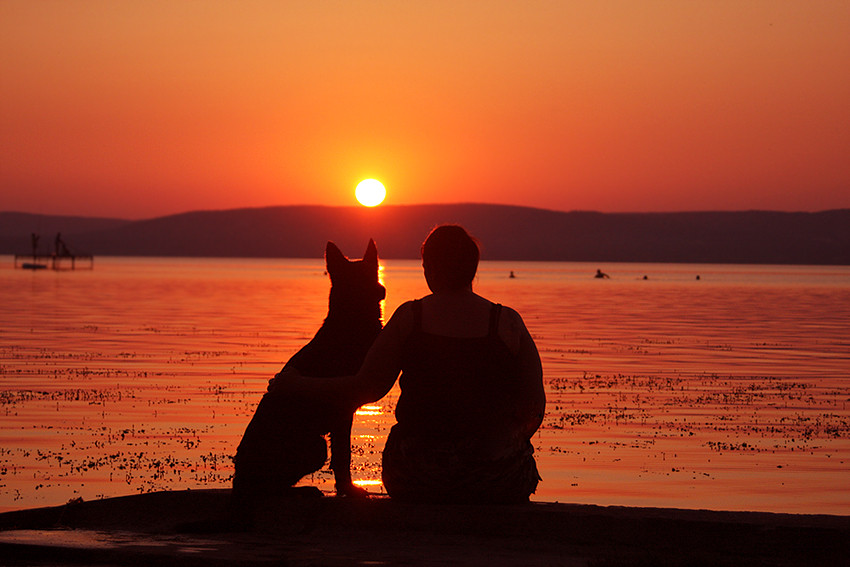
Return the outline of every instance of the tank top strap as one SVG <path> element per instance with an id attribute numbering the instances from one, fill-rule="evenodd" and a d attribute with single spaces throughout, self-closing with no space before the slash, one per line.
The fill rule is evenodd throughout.
<path id="1" fill-rule="evenodd" d="M 417 332 L 422 330 L 422 299 L 417 299 L 412 302 L 413 318 L 413 330 Z"/>
<path id="2" fill-rule="evenodd" d="M 493 337 L 498 336 L 498 332 L 500 315 L 502 309 L 502 305 L 497 303 L 493 303 L 491 307 L 490 313 L 489 330 L 489 336 Z"/>

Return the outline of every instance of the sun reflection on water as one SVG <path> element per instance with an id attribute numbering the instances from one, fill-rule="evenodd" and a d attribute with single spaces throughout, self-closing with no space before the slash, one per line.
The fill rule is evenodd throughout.
<path id="1" fill-rule="evenodd" d="M 360 406 L 354 415 L 361 416 L 377 416 L 382 415 L 386 412 L 383 411 L 383 406 L 370 405 Z"/>

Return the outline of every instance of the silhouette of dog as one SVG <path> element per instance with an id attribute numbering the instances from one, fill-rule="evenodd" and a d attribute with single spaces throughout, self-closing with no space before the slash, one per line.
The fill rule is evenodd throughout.
<path id="1" fill-rule="evenodd" d="M 350 469 L 350 438 L 353 416 L 350 408 L 338 407 L 321 399 L 297 399 L 270 389 L 263 397 L 247 427 L 234 458 L 233 498 L 236 508 L 243 508 L 290 488 L 303 477 L 320 469 L 327 459 L 327 444 L 323 435 L 330 433 L 331 445 L 331 468 L 334 474 L 337 495 L 366 496 L 366 491 L 352 484 Z M 326 264 L 331 283 L 328 314 L 315 336 L 287 362 L 284 368 L 295 368 L 303 376 L 332 377 L 355 374 L 362 364 L 366 354 L 382 328 L 380 302 L 385 298 L 385 288 L 378 282 L 378 254 L 374 241 L 370 240 L 362 260 L 349 261 L 334 243 L 328 241 L 325 252 Z"/>

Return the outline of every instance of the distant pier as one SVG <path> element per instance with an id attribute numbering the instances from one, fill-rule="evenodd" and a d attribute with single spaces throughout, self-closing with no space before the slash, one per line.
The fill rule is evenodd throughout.
<path id="1" fill-rule="evenodd" d="M 63 239 L 61 233 L 55 233 L 53 253 L 41 253 L 39 245 L 41 237 L 38 233 L 32 232 L 31 237 L 32 252 L 27 254 L 15 254 L 14 259 L 15 268 L 34 270 L 49 269 L 60 270 L 93 269 L 93 255 L 77 253 L 71 249 Z"/>
<path id="2" fill-rule="evenodd" d="M 44 254 L 16 254 L 14 257 L 14 268 L 36 270 L 44 269 L 61 270 L 93 269 L 93 255 L 86 255 L 70 254 L 66 255 Z"/>

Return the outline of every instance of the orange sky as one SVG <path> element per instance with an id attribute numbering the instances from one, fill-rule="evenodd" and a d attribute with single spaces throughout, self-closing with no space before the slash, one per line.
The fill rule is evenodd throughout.
<path id="1" fill-rule="evenodd" d="M 850 1 L 639 1 L 409 2 L 145 1 L 3 0 L 0 13 L 0 210 L 144 218 L 192 210 L 296 204 L 353 205 L 356 181 L 375 176 L 387 186 L 387 203 L 484 202 L 525 205 L 559 210 L 654 211 L 770 209 L 810 211 L 850 206 Z"/>

